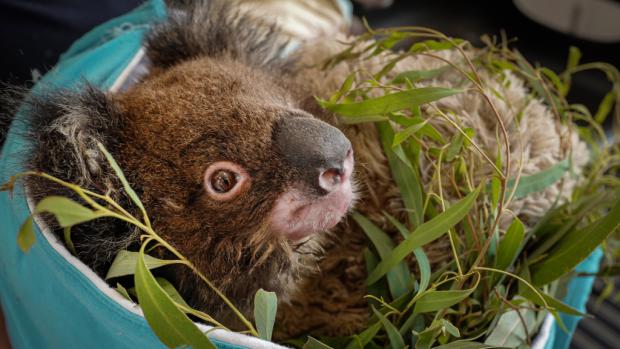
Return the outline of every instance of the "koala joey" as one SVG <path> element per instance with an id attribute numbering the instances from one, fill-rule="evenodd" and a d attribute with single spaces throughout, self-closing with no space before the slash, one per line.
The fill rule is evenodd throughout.
<path id="1" fill-rule="evenodd" d="M 284 56 L 285 44 L 275 29 L 259 25 L 222 2 L 199 3 L 184 14 L 175 14 L 152 30 L 145 43 L 150 66 L 149 73 L 127 91 L 111 93 L 87 85 L 79 92 L 50 91 L 28 100 L 32 149 L 27 168 L 42 171 L 97 192 L 109 193 L 126 207 L 132 206 L 96 144 L 100 142 L 110 151 L 141 198 L 157 232 L 201 270 L 234 303 L 249 315 L 254 293 L 260 288 L 276 292 L 280 301 L 280 336 L 285 337 L 311 331 L 329 335 L 348 335 L 364 326 L 368 318 L 364 281 L 366 273 L 361 251 L 368 245 L 363 234 L 346 216 L 357 200 L 355 208 L 388 230 L 382 211 L 404 219 L 402 204 L 373 124 L 342 125 L 334 114 L 320 108 L 314 96 L 328 97 L 351 71 L 361 68 L 355 64 L 383 64 L 388 58 L 379 55 L 373 63 L 346 62 L 323 72 L 316 64 L 343 47 L 332 37 L 304 44 L 296 53 Z M 119 249 L 137 249 L 138 232 L 119 220 L 104 218 L 74 227 L 72 237 L 78 257 L 103 277 Z M 187 303 L 235 327 L 229 311 L 199 278 L 182 266 L 170 266 L 157 271 L 174 284 Z M 49 195 L 72 195 L 64 189 L 32 177 L 27 184 L 30 195 L 36 200 Z M 399 63 L 393 73 L 422 65 L 413 58 Z M 545 138 L 553 137 L 541 118 L 531 118 L 533 123 L 541 123 Z M 454 99 L 465 110 L 479 102 Z M 446 246 L 440 242 L 434 245 L 445 256 Z M 62 238 L 62 233 L 50 218 L 48 223 Z"/>

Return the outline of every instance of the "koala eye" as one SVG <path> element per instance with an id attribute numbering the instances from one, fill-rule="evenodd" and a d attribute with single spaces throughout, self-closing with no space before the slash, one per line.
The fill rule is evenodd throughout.
<path id="1" fill-rule="evenodd" d="M 220 193 L 225 193 L 230 191 L 237 183 L 237 175 L 231 171 L 225 170 L 219 170 L 213 174 L 213 175 L 210 179 L 211 185 L 215 192 Z"/>
<path id="2" fill-rule="evenodd" d="M 204 181 L 205 189 L 210 198 L 219 201 L 225 201 L 233 199 L 247 189 L 250 185 L 250 179 L 248 174 L 240 165 L 227 161 L 220 161 L 210 165 L 205 172 Z"/>

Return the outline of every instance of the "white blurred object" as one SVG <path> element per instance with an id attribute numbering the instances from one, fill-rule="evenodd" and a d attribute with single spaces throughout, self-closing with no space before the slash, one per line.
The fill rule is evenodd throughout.
<path id="1" fill-rule="evenodd" d="M 612 43 L 620 41 L 620 2 L 613 0 L 513 0 L 516 7 L 524 14 L 535 21 L 557 31 L 587 40 L 604 43 Z"/>
<path id="2" fill-rule="evenodd" d="M 303 41 L 325 36 L 332 36 L 339 32 L 348 32 L 351 24 L 352 12 L 351 3 L 347 0 L 237 0 L 240 9 L 247 12 L 250 16 L 263 19 L 269 23 L 275 23 L 281 31 L 287 35 L 294 41 Z"/>

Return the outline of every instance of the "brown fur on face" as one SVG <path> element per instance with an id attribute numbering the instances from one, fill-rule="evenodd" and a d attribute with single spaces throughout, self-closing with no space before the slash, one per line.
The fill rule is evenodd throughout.
<path id="1" fill-rule="evenodd" d="M 292 181 L 291 172 L 272 142 L 273 125 L 279 119 L 288 116 L 293 108 L 287 92 L 273 82 L 271 76 L 227 58 L 215 59 L 207 57 L 189 61 L 155 74 L 118 99 L 125 116 L 124 145 L 119 155 L 122 166 L 142 191 L 142 198 L 152 217 L 156 231 L 188 258 L 231 298 L 248 305 L 254 293 L 259 287 L 284 293 L 288 282 L 298 278 L 300 270 L 291 246 L 269 231 L 266 220 L 277 198 Z M 203 177 L 208 165 L 221 159 L 238 163 L 249 173 L 252 183 L 248 191 L 230 201 L 214 201 L 204 194 Z M 200 282 L 193 282 L 197 276 L 184 272 L 173 276 L 183 293 L 190 296 L 196 306 L 213 311 L 221 301 Z"/>

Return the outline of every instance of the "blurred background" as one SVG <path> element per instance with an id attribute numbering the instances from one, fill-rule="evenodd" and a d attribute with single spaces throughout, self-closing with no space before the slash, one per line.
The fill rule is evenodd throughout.
<path id="1" fill-rule="evenodd" d="M 373 28 L 409 25 L 430 27 L 455 37 L 460 37 L 479 45 L 482 34 L 508 37 L 515 40 L 512 44 L 529 60 L 561 73 L 565 65 L 570 45 L 579 47 L 583 54 L 582 62 L 604 61 L 620 67 L 620 0 L 501 0 L 497 1 L 479 0 L 356 0 L 353 4 L 355 19 L 354 30 L 363 30 L 359 18 L 366 18 Z M 55 65 L 59 56 L 74 41 L 96 25 L 129 11 L 142 2 L 138 0 L 106 0 L 90 1 L 68 0 L 0 0 L 0 42 L 3 53 L 0 57 L 0 81 L 21 85 L 28 84 Z M 598 280 L 588 307 L 594 317 L 582 320 L 573 341 L 572 348 L 620 348 L 620 302 L 614 302 L 613 294 L 603 301 L 596 300 L 603 294 L 609 293 L 611 287 Z M 585 72 L 575 77 L 569 101 L 586 105 L 592 110 L 596 110 L 603 96 L 612 87 L 602 72 Z"/>

